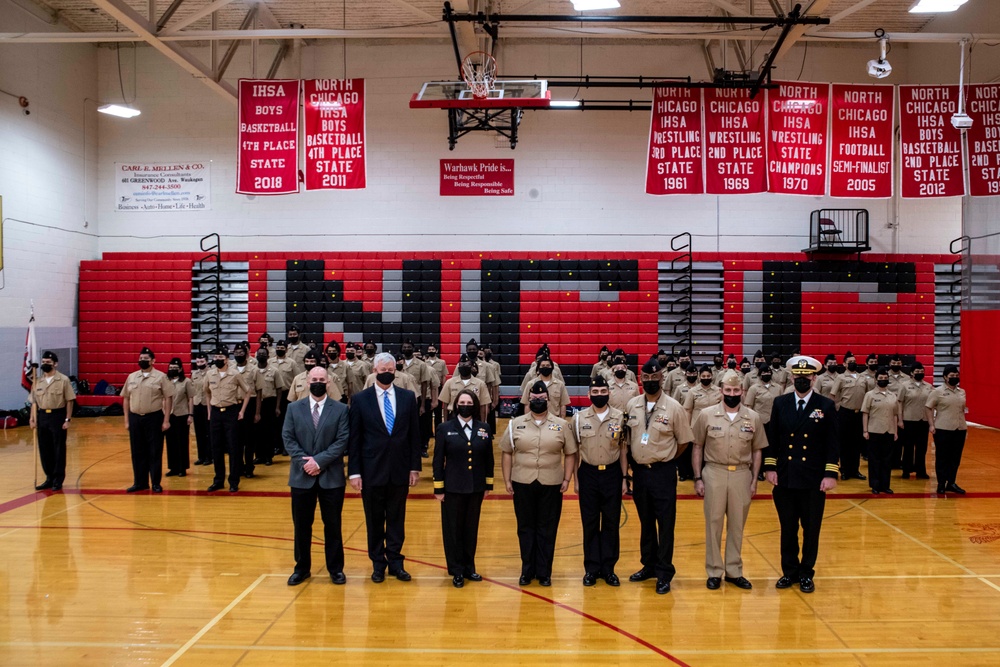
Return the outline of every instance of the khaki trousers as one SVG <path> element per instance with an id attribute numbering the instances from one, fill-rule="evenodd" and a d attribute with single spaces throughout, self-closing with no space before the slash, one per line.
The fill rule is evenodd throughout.
<path id="1" fill-rule="evenodd" d="M 729 471 L 727 467 L 708 462 L 703 469 L 702 476 L 705 487 L 704 508 L 706 524 L 706 569 L 708 577 L 726 577 L 737 578 L 743 576 L 741 552 L 744 528 L 751 501 L 750 488 L 752 473 L 748 467 L 740 467 L 734 471 Z M 724 522 L 726 523 L 726 543 L 724 564 L 721 555 L 721 541 Z"/>

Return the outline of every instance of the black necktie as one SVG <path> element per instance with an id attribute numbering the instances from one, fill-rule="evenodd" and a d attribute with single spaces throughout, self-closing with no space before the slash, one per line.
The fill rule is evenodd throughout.
<path id="1" fill-rule="evenodd" d="M 805 400 L 803 399 L 799 399 L 798 402 L 798 412 L 800 416 L 803 411 L 804 411 L 805 405 Z"/>

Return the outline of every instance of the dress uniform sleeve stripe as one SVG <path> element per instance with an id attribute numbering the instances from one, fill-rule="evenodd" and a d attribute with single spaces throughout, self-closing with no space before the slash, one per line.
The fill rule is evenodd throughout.
<path id="1" fill-rule="evenodd" d="M 434 484 L 434 488 L 435 490 L 439 489 L 443 489 L 445 484 L 444 481 L 437 481 L 435 480 L 433 484 Z"/>
<path id="2" fill-rule="evenodd" d="M 767 457 L 764 461 L 764 465 L 769 465 L 776 466 L 777 462 L 777 458 Z"/>
<path id="3" fill-rule="evenodd" d="M 486 480 L 486 484 L 489 485 L 493 485 L 494 483 L 494 478 L 492 477 L 487 477 Z"/>

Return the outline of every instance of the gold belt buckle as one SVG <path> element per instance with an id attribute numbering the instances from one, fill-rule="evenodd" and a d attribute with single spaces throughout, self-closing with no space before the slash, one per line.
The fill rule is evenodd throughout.
<path id="1" fill-rule="evenodd" d="M 737 466 L 735 465 L 728 465 L 727 468 L 727 470 L 731 472 L 737 470 Z"/>
<path id="2" fill-rule="evenodd" d="M 45 409 L 45 413 L 47 414 L 51 414 L 52 412 L 52 410 L 50 409 Z"/>
<path id="3" fill-rule="evenodd" d="M 225 412 L 227 408 L 225 407 L 221 407 L 217 409 L 221 412 Z"/>
<path id="4" fill-rule="evenodd" d="M 597 466 L 598 471 L 603 471 L 605 470 L 607 466 L 602 464 Z"/>

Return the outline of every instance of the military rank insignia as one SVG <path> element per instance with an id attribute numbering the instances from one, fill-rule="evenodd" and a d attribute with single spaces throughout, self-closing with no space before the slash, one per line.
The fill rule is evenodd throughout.
<path id="1" fill-rule="evenodd" d="M 665 425 L 669 425 L 669 417 L 661 415 L 660 415 L 658 416 L 657 416 L 653 419 L 654 423 L 661 423 Z"/>
<path id="2" fill-rule="evenodd" d="M 558 424 L 549 424 L 548 426 L 548 430 L 552 431 L 561 432 L 562 430 L 562 426 Z"/>
<path id="3" fill-rule="evenodd" d="M 824 415 L 823 411 L 819 409 L 815 409 L 809 416 L 810 419 L 823 419 Z"/>
<path id="4" fill-rule="evenodd" d="M 481 428 L 480 430 L 479 428 L 478 433 L 477 432 L 478 437 L 486 439 L 490 436 L 486 430 Z"/>
<path id="5" fill-rule="evenodd" d="M 755 430 L 751 422 L 747 421 L 744 421 L 740 428 L 740 431 L 746 433 L 754 433 Z"/>

